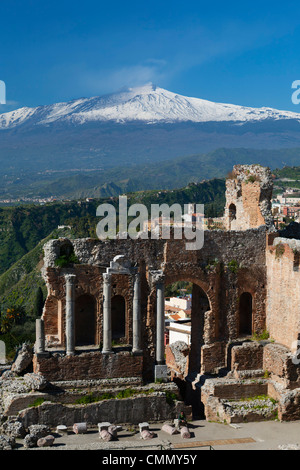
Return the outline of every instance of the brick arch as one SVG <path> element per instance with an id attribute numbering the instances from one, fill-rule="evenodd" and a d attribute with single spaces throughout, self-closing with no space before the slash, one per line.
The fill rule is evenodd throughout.
<path id="1" fill-rule="evenodd" d="M 217 294 L 219 290 L 214 288 L 216 278 L 212 278 L 201 269 L 197 268 L 188 271 L 172 272 L 171 269 L 166 269 L 165 274 L 165 285 L 171 284 L 175 282 L 182 281 L 191 282 L 201 288 L 207 297 L 209 304 L 209 309 L 207 312 L 206 319 L 207 325 L 205 337 L 205 343 L 211 343 L 217 340 L 219 333 L 219 303 Z"/>
<path id="2" fill-rule="evenodd" d="M 208 302 L 208 310 L 202 311 L 203 315 L 195 315 L 195 309 L 193 312 L 193 301 L 192 301 L 191 332 L 191 345 L 189 357 L 189 373 L 199 373 L 203 365 L 206 360 L 203 356 L 202 350 L 205 345 L 209 345 L 215 342 L 218 335 L 218 305 L 215 292 L 212 285 L 207 275 L 201 270 L 197 273 L 185 272 L 181 271 L 180 273 L 165 273 L 165 285 L 167 285 L 180 281 L 190 282 L 199 287 L 204 294 Z M 196 302 L 200 301 L 198 295 Z M 201 310 L 200 303 L 199 306 Z"/>
<path id="3" fill-rule="evenodd" d="M 168 285 L 173 284 L 173 283 L 182 281 L 183 282 L 190 282 L 194 284 L 195 284 L 202 289 L 202 291 L 206 294 L 210 306 L 210 310 L 212 310 L 212 306 L 214 302 L 214 295 L 211 291 L 211 287 L 210 287 L 209 283 L 198 277 L 189 274 L 183 273 L 182 272 L 179 274 L 165 274 L 165 280 L 164 282 L 165 286 Z"/>

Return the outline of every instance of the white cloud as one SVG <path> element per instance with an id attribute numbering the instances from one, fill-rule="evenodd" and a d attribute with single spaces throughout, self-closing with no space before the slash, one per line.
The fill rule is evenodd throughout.
<path id="1" fill-rule="evenodd" d="M 120 67 L 115 69 L 92 71 L 87 72 L 82 75 L 80 80 L 86 91 L 93 94 L 113 92 L 123 87 L 134 87 L 143 85 L 150 82 L 159 85 L 167 77 L 166 68 L 166 61 L 161 59 L 148 59 L 143 62 L 144 63 Z"/>

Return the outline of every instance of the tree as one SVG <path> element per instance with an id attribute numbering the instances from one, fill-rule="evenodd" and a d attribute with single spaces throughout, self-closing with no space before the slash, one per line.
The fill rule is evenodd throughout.
<path id="1" fill-rule="evenodd" d="M 36 295 L 34 303 L 34 307 L 33 312 L 35 317 L 37 318 L 41 316 L 43 311 L 44 301 L 43 291 L 42 290 L 39 286 L 36 292 Z"/>

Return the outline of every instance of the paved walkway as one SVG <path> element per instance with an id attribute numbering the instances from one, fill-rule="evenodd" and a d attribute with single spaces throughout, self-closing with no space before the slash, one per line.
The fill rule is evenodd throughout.
<path id="1" fill-rule="evenodd" d="M 56 450 L 102 450 L 125 449 L 130 450 L 134 449 L 149 450 L 154 449 L 159 450 L 162 448 L 168 449 L 177 448 L 184 446 L 182 450 L 208 450 L 210 447 L 198 447 L 201 445 L 212 445 L 215 450 L 278 450 L 280 445 L 300 444 L 300 421 L 292 422 L 285 422 L 271 421 L 267 422 L 239 424 L 237 428 L 227 425 L 215 423 L 210 423 L 202 420 L 192 422 L 189 427 L 192 437 L 188 440 L 181 438 L 180 434 L 171 436 L 161 431 L 162 424 L 154 424 L 150 425 L 150 430 L 154 432 L 157 436 L 151 440 L 147 441 L 143 441 L 138 434 L 134 434 L 128 429 L 123 429 L 118 435 L 118 440 L 113 442 L 105 443 L 99 437 L 98 431 L 96 427 L 90 429 L 87 434 L 81 434 L 77 435 L 72 432 L 64 436 L 57 436 L 53 447 L 47 449 Z M 25 448 L 20 446 L 19 449 L 22 450 Z"/>

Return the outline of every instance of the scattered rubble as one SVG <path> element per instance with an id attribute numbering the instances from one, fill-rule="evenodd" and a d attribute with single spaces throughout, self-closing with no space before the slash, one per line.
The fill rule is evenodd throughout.
<path id="1" fill-rule="evenodd" d="M 164 424 L 162 427 L 162 431 L 163 431 L 170 435 L 178 434 L 178 430 L 174 427 L 169 424 Z"/>
<path id="2" fill-rule="evenodd" d="M 41 374 L 33 373 L 27 373 L 23 377 L 26 384 L 34 391 L 40 391 L 44 390 L 47 386 L 48 382 L 47 381 Z"/>
<path id="3" fill-rule="evenodd" d="M 0 435 L 0 450 L 13 450 L 13 449 L 15 446 L 15 440 L 14 438 L 3 435 Z"/>
<path id="4" fill-rule="evenodd" d="M 29 344 L 25 343 L 24 342 L 21 348 L 18 352 L 17 356 L 11 367 L 11 371 L 14 372 L 19 375 L 23 372 L 27 370 L 27 368 L 31 365 L 33 358 L 33 352 L 32 348 Z"/>
<path id="5" fill-rule="evenodd" d="M 48 435 L 42 438 L 38 439 L 37 443 L 37 447 L 51 447 L 54 443 L 55 439 L 53 435 Z"/>
<path id="6" fill-rule="evenodd" d="M 87 432 L 87 423 L 85 422 L 81 422 L 83 423 L 74 423 L 73 428 L 74 433 L 79 434 L 83 434 Z"/>
<path id="7" fill-rule="evenodd" d="M 182 437 L 184 439 L 188 439 L 192 436 L 191 435 L 187 427 L 185 426 L 180 429 L 181 438 Z"/>
<path id="8" fill-rule="evenodd" d="M 24 438 L 26 434 L 26 430 L 22 422 L 19 421 L 15 418 L 10 418 L 5 421 L 1 426 L 1 432 L 7 436 L 17 439 L 20 438 Z"/>
<path id="9" fill-rule="evenodd" d="M 24 447 L 26 448 L 30 448 L 37 447 L 37 444 L 38 440 L 49 435 L 50 435 L 51 431 L 49 427 L 46 425 L 32 425 L 28 427 L 29 432 L 30 433 L 26 435 L 24 439 Z"/>

